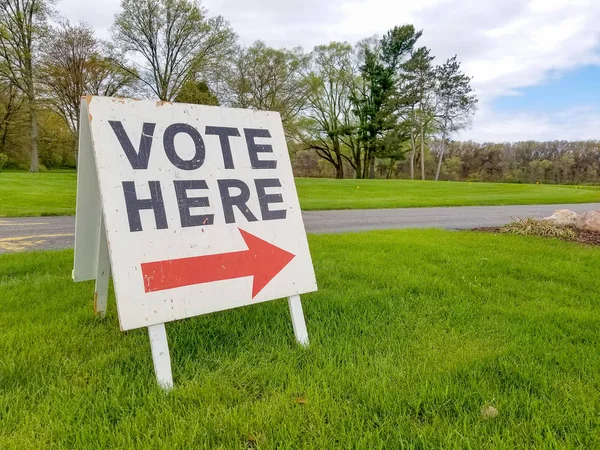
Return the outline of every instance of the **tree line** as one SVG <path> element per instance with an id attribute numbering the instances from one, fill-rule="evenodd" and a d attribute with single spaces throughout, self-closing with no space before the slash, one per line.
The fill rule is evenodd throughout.
<path id="1" fill-rule="evenodd" d="M 120 10 L 115 17 L 108 42 L 98 39 L 93 29 L 84 23 L 72 24 L 56 14 L 56 0 L 3 0 L 0 4 L 0 150 L 8 167 L 24 167 L 27 163 L 31 172 L 39 171 L 40 161 L 46 168 L 75 165 L 79 117 L 79 103 L 82 95 L 124 96 L 279 111 L 291 149 L 310 150 L 333 167 L 337 176 L 375 177 L 376 160 L 387 158 L 391 164 L 409 157 L 414 178 L 416 166 L 420 164 L 421 178 L 425 176 L 425 157 L 434 136 L 447 144 L 454 132 L 466 126 L 475 108 L 476 99 L 456 57 L 434 67 L 429 48 L 417 45 L 422 33 L 410 25 L 396 26 L 383 36 L 364 39 L 354 46 L 339 42 L 318 46 L 309 54 L 300 49 L 272 48 L 259 41 L 247 47 L 241 46 L 233 29 L 223 17 L 210 15 L 197 0 L 122 0 Z"/>
<path id="2" fill-rule="evenodd" d="M 600 141 L 550 141 L 546 142 L 528 141 L 509 143 L 478 143 L 470 141 L 460 142 L 454 141 L 446 144 L 444 160 L 440 171 L 439 180 L 456 181 L 474 181 L 520 183 L 569 184 L 600 184 Z M 296 176 L 311 177 L 335 177 L 335 171 L 332 166 L 316 156 L 314 152 L 298 149 L 291 157 Z M 375 178 L 410 179 L 410 162 L 406 160 L 397 161 L 392 167 L 387 159 L 378 159 L 376 163 Z M 425 169 L 426 179 L 435 179 L 442 143 L 433 139 L 425 156 Z M 350 172 L 351 166 L 347 165 L 346 169 Z"/>
<path id="3" fill-rule="evenodd" d="M 80 100 L 83 95 L 121 96 L 279 111 L 297 174 L 363 178 L 396 177 L 445 179 L 488 178 L 486 162 L 477 170 L 469 164 L 495 145 L 452 142 L 456 132 L 468 126 L 478 102 L 456 56 L 436 65 L 430 49 L 420 44 L 422 32 L 409 25 L 396 26 L 383 35 L 366 38 L 353 45 L 340 41 L 318 46 L 308 53 L 299 48 L 272 48 L 259 41 L 243 47 L 231 26 L 222 16 L 213 16 L 196 0 L 122 0 L 107 42 L 99 39 L 87 23 L 72 24 L 56 14 L 56 0 L 3 0 L 0 4 L 0 156 L 6 167 L 27 167 L 33 172 L 41 168 L 76 166 Z M 498 148 L 509 153 L 513 147 L 502 143 Z M 499 179 L 509 179 L 510 168 Z"/>

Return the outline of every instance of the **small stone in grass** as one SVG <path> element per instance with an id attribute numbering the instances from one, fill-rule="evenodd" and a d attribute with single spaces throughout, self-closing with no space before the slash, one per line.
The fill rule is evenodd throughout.
<path id="1" fill-rule="evenodd" d="M 488 420 L 497 417 L 498 413 L 498 410 L 494 407 L 490 405 L 486 405 L 481 408 L 481 415 L 484 420 Z"/>

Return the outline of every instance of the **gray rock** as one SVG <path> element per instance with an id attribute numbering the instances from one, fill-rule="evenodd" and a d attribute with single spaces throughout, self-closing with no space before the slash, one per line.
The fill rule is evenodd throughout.
<path id="1" fill-rule="evenodd" d="M 563 226 L 576 225 L 577 221 L 579 217 L 576 213 L 570 210 L 566 209 L 560 209 L 562 210 L 557 210 L 550 216 L 543 219 L 552 223 L 558 226 Z"/>
<path id="2" fill-rule="evenodd" d="M 579 216 L 576 222 L 576 227 L 582 230 L 589 231 L 600 232 L 600 211 L 589 211 Z"/>

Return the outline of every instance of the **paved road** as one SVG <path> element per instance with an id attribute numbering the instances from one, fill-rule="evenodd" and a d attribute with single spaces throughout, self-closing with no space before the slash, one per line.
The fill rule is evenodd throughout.
<path id="1" fill-rule="evenodd" d="M 600 210 L 600 203 L 586 204 L 541 205 L 521 206 L 456 207 L 414 208 L 331 211 L 311 211 L 303 213 L 306 228 L 308 233 L 327 233 L 402 228 L 424 228 L 467 229 L 477 227 L 503 225 L 518 217 L 544 217 L 550 215 L 556 209 L 570 209 L 578 213 L 590 210 Z M 0 254 L 17 251 L 69 248 L 73 246 L 74 230 L 74 217 L 42 217 L 38 218 L 0 218 Z"/>

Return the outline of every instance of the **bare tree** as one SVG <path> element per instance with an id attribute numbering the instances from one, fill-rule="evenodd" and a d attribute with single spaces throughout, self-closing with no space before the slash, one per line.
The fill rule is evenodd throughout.
<path id="1" fill-rule="evenodd" d="M 46 22 L 53 0 L 1 0 L 0 5 L 0 76 L 22 91 L 26 97 L 29 112 L 31 153 L 30 164 L 30 172 L 39 172 L 37 109 L 34 69 L 34 57 L 36 48 L 41 36 L 46 32 Z"/>
<path id="2" fill-rule="evenodd" d="M 90 58 L 97 52 L 97 42 L 94 35 L 94 31 L 89 25 L 81 23 L 75 26 L 70 25 L 68 21 L 63 21 L 59 28 L 53 30 L 44 48 L 44 53 L 42 69 L 42 82 L 44 86 L 46 99 L 50 105 L 63 119 L 74 136 L 78 134 L 79 124 L 79 114 L 81 98 L 85 94 L 86 82 L 85 77 L 86 67 Z"/>
<path id="3" fill-rule="evenodd" d="M 226 21 L 220 16 L 208 18 L 207 13 L 196 0 L 122 0 L 121 4 L 122 10 L 116 17 L 112 32 L 115 43 L 125 53 L 131 52 L 138 55 L 144 60 L 144 64 L 135 66 L 130 73 L 140 79 L 160 100 L 171 101 L 179 92 L 184 83 L 210 67 L 215 59 L 227 58 L 232 53 L 236 40 L 236 36 Z M 123 70 L 129 70 L 125 65 Z"/>
<path id="4" fill-rule="evenodd" d="M 49 104 L 63 119 L 74 136 L 78 135 L 79 126 L 81 97 L 86 94 L 110 96 L 119 94 L 134 82 L 134 76 L 121 68 L 122 63 L 116 64 L 114 55 L 103 55 L 104 50 L 100 42 L 96 38 L 93 30 L 89 25 L 82 23 L 72 26 L 66 19 L 51 34 L 44 48 L 41 83 L 44 88 L 45 99 Z"/>

